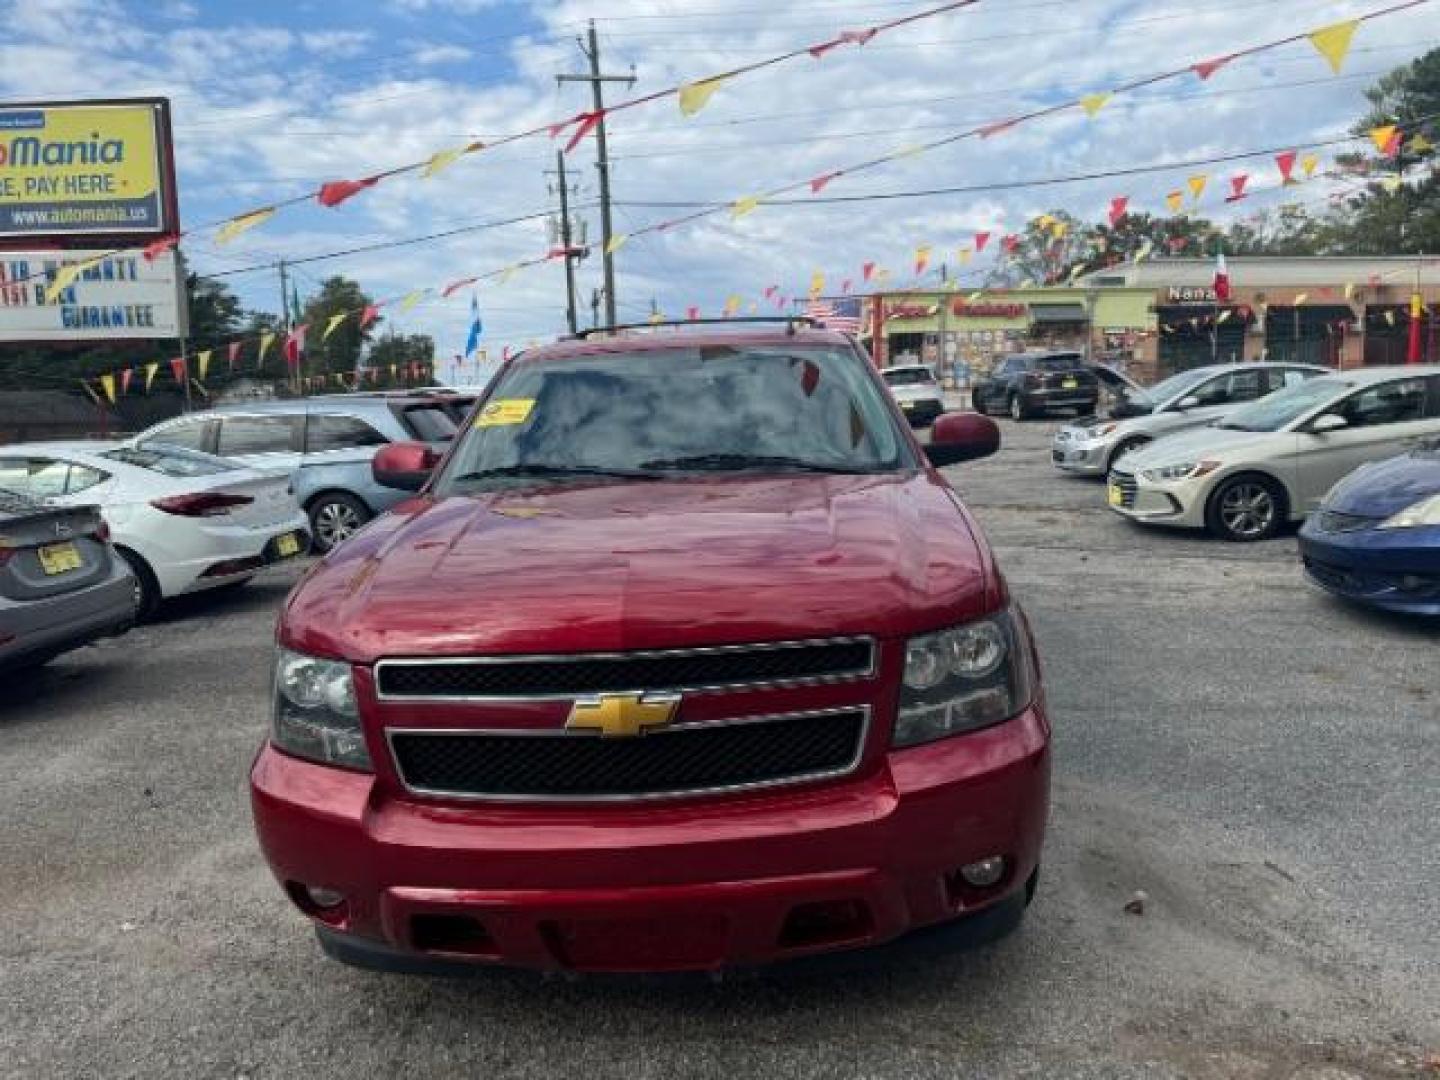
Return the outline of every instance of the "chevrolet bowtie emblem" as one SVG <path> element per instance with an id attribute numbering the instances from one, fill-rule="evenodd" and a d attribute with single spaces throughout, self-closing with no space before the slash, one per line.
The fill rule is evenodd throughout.
<path id="1" fill-rule="evenodd" d="M 644 734 L 648 729 L 663 727 L 669 724 L 677 712 L 681 699 L 679 695 L 647 695 L 636 693 L 622 694 L 604 694 L 597 697 L 577 700 L 573 706 L 566 724 L 567 729 L 579 731 L 596 731 L 607 737 L 634 737 Z"/>

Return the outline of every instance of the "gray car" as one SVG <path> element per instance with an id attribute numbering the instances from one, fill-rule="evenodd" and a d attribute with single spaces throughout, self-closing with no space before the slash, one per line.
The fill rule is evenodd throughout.
<path id="1" fill-rule="evenodd" d="M 125 633 L 135 618 L 135 581 L 126 563 L 114 551 L 96 507 L 48 507 L 0 488 L 0 672 L 41 665 L 60 654 L 104 637 Z"/>
<path id="2" fill-rule="evenodd" d="M 380 447 L 396 441 L 423 441 L 440 447 L 454 437 L 471 398 L 445 394 L 361 393 L 227 406 L 190 414 L 156 425 L 137 436 L 132 443 L 142 447 L 151 442 L 220 455 L 254 467 L 291 470 L 296 499 L 310 518 L 314 546 L 323 553 L 346 540 L 373 518 L 407 496 L 376 484 L 369 463 Z"/>
<path id="3" fill-rule="evenodd" d="M 943 392 L 934 372 L 926 365 L 907 365 L 893 367 L 882 371 L 882 377 L 908 420 L 914 425 L 930 424 L 944 412 Z"/>
<path id="4" fill-rule="evenodd" d="M 1306 364 L 1245 363 L 1207 366 L 1179 373 L 1145 391 L 1131 395 L 1108 415 L 1083 418 L 1059 428 L 1052 441 L 1052 462 L 1064 472 L 1104 477 L 1118 459 L 1163 437 L 1210 424 L 1245 404 L 1330 371 L 1326 368 Z"/>

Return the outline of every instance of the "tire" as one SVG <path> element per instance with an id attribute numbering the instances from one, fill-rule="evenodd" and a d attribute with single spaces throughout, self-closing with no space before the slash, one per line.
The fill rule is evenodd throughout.
<path id="1" fill-rule="evenodd" d="M 983 398 L 978 389 L 972 391 L 971 400 L 972 408 L 974 412 L 980 415 L 988 415 Z"/>
<path id="2" fill-rule="evenodd" d="M 1107 474 L 1122 457 L 1148 444 L 1151 440 L 1147 438 L 1136 436 L 1132 436 L 1121 441 L 1112 453 L 1107 463 L 1106 470 Z"/>
<path id="3" fill-rule="evenodd" d="M 332 491 L 320 494 L 307 507 L 315 549 L 322 554 L 327 553 L 353 535 L 374 516 L 362 501 L 344 492 Z"/>
<path id="4" fill-rule="evenodd" d="M 1271 478 L 1260 474 L 1246 473 L 1228 478 L 1219 485 L 1211 495 L 1206 508 L 1207 527 L 1215 536 L 1231 542 L 1252 543 L 1269 539 L 1278 534 L 1288 518 L 1286 497 L 1283 487 Z"/>
<path id="5" fill-rule="evenodd" d="M 1019 422 L 1029 419 L 1032 413 L 1021 395 L 1013 393 L 1009 396 L 1008 407 L 1009 414 L 1012 420 Z"/>
<path id="6" fill-rule="evenodd" d="M 135 579 L 135 620 L 137 624 L 149 621 L 156 614 L 163 598 L 157 578 L 143 557 L 127 549 L 118 547 L 115 550 L 128 565 Z"/>

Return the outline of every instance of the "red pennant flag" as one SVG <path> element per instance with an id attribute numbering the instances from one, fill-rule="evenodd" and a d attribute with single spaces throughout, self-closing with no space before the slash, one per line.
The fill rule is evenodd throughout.
<path id="1" fill-rule="evenodd" d="M 842 284 L 842 295 L 849 295 L 852 288 L 852 279 L 846 278 Z"/>
<path id="2" fill-rule="evenodd" d="M 854 44 L 861 46 L 865 45 L 879 33 L 878 28 L 869 28 L 864 30 L 854 31 L 843 31 L 839 37 L 839 42 Z"/>
<path id="3" fill-rule="evenodd" d="M 776 296 L 776 305 L 777 309 L 782 311 L 789 305 L 789 298 L 783 295 Z"/>
<path id="4" fill-rule="evenodd" d="M 835 171 L 816 177 L 810 181 L 810 187 L 812 194 L 817 194 L 823 190 L 832 180 L 844 174 L 843 171 Z"/>
<path id="5" fill-rule="evenodd" d="M 125 368 L 120 373 L 120 385 L 122 394 L 127 394 L 135 371 L 131 368 Z"/>
<path id="6" fill-rule="evenodd" d="M 1218 70 L 1235 58 L 1232 54 L 1197 63 L 1192 66 L 1192 70 L 1203 80 L 1207 80 Z"/>
<path id="7" fill-rule="evenodd" d="M 687 308 L 687 320 L 692 321 L 698 320 L 701 312 L 697 306 L 691 306 Z"/>
<path id="8" fill-rule="evenodd" d="M 770 285 L 765 289 L 764 294 L 765 298 L 769 299 L 773 298 L 779 289 L 778 285 Z"/>
<path id="9" fill-rule="evenodd" d="M 809 47 L 808 51 L 812 57 L 819 59 L 829 52 L 844 42 L 838 38 Z"/>
<path id="10" fill-rule="evenodd" d="M 1112 229 L 1116 227 L 1127 211 L 1129 200 L 1129 196 L 1118 196 L 1111 199 L 1108 217 Z"/>
<path id="11" fill-rule="evenodd" d="M 821 373 L 819 366 L 808 360 L 802 361 L 801 386 L 806 397 L 810 397 L 818 387 Z"/>
<path id="12" fill-rule="evenodd" d="M 1232 190 L 1226 201 L 1231 203 L 1239 201 L 1248 196 L 1245 190 L 1249 178 L 1247 174 L 1238 174 L 1230 180 Z"/>
<path id="13" fill-rule="evenodd" d="M 1012 254 L 1018 249 L 1020 242 L 1020 237 L 1012 234 L 1002 238 L 1002 248 L 1006 254 Z"/>
<path id="14" fill-rule="evenodd" d="M 236 368 L 243 343 L 238 341 L 229 344 L 227 348 L 227 354 L 229 369 L 233 372 Z"/>
<path id="15" fill-rule="evenodd" d="M 347 180 L 328 182 L 322 185 L 317 196 L 317 201 L 324 207 L 335 207 L 361 191 L 378 183 L 379 177 L 372 176 L 358 180 Z"/>
<path id="16" fill-rule="evenodd" d="M 874 262 L 865 262 L 862 267 L 863 280 L 869 282 L 872 278 L 876 265 Z"/>
<path id="17" fill-rule="evenodd" d="M 1387 158 L 1392 159 L 1399 155 L 1403 142 L 1403 133 L 1397 129 L 1389 136 L 1381 150 L 1382 155 Z"/>
<path id="18" fill-rule="evenodd" d="M 182 357 L 177 357 L 170 360 L 170 366 L 174 380 L 183 386 L 186 380 L 186 360 Z"/>
<path id="19" fill-rule="evenodd" d="M 978 133 L 981 138 L 987 139 L 1012 127 L 1018 122 L 1015 118 L 996 122 L 980 128 Z"/>
<path id="20" fill-rule="evenodd" d="M 1293 183 L 1292 174 L 1299 154 L 1295 151 L 1287 151 L 1276 156 L 1276 162 L 1281 174 L 1283 184 L 1288 185 Z"/>
<path id="21" fill-rule="evenodd" d="M 363 310 L 359 320 L 359 327 L 362 331 L 368 327 L 378 317 L 379 311 L 378 305 L 366 305 Z"/>
<path id="22" fill-rule="evenodd" d="M 1188 238 L 1183 236 L 1178 236 L 1173 238 L 1169 242 L 1169 246 L 1173 252 L 1178 252 L 1183 250 L 1188 244 Z"/>
<path id="23" fill-rule="evenodd" d="M 595 129 L 605 114 L 604 109 L 580 114 L 576 128 L 565 148 L 566 153 L 570 152 L 588 135 Z"/>
<path id="24" fill-rule="evenodd" d="M 179 236 L 168 236 L 152 242 L 143 249 L 142 255 L 147 262 L 153 262 L 162 255 L 176 247 L 179 241 Z"/>
<path id="25" fill-rule="evenodd" d="M 295 369 L 305 348 L 305 340 L 308 324 L 301 324 L 290 331 L 286 338 L 284 345 L 284 355 L 289 366 Z"/>
<path id="26" fill-rule="evenodd" d="M 502 350 L 502 362 L 508 362 L 511 355 L 511 348 L 509 345 L 505 345 Z"/>
<path id="27" fill-rule="evenodd" d="M 974 239 L 974 248 L 977 254 L 983 252 L 991 237 L 990 231 L 976 232 Z"/>
<path id="28" fill-rule="evenodd" d="M 450 297 L 456 291 L 477 281 L 478 277 L 472 277 L 461 279 L 451 283 L 444 288 L 442 292 L 442 299 Z M 555 257 L 555 252 L 551 252 L 551 257 Z"/>

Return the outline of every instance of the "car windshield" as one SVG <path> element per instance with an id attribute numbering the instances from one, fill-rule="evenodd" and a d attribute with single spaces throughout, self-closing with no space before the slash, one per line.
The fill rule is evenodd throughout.
<path id="1" fill-rule="evenodd" d="M 239 466 L 230 460 L 155 443 L 148 443 L 143 447 L 124 447 L 102 453 L 100 457 L 177 478 L 207 476 L 236 470 Z"/>
<path id="2" fill-rule="evenodd" d="M 1143 391 L 1145 398 L 1152 403 L 1159 404 L 1177 397 L 1215 374 L 1215 369 L 1205 368 L 1181 372 L 1166 379 Z"/>
<path id="3" fill-rule="evenodd" d="M 891 418 L 887 403 L 856 353 L 838 348 L 738 345 L 608 353 L 516 364 L 503 375 L 453 454 L 435 489 L 442 495 L 540 482 L 557 483 L 598 476 L 654 479 L 681 473 L 728 472 L 882 472 L 914 467 L 913 457 Z"/>
<path id="4" fill-rule="evenodd" d="M 1216 426 L 1224 429 L 1259 432 L 1274 432 L 1280 430 L 1303 415 L 1350 389 L 1353 384 L 1345 379 L 1320 377 L 1279 391 L 1233 412 Z"/>
<path id="5" fill-rule="evenodd" d="M 1053 372 L 1070 371 L 1083 366 L 1082 359 L 1079 354 L 1066 354 L 1062 355 L 1036 357 L 1033 362 L 1033 370 L 1043 372 Z"/>
<path id="6" fill-rule="evenodd" d="M 890 386 L 901 386 L 930 384 L 935 382 L 935 376 L 926 368 L 906 368 L 904 369 L 893 369 L 882 373 L 885 380 Z"/>

